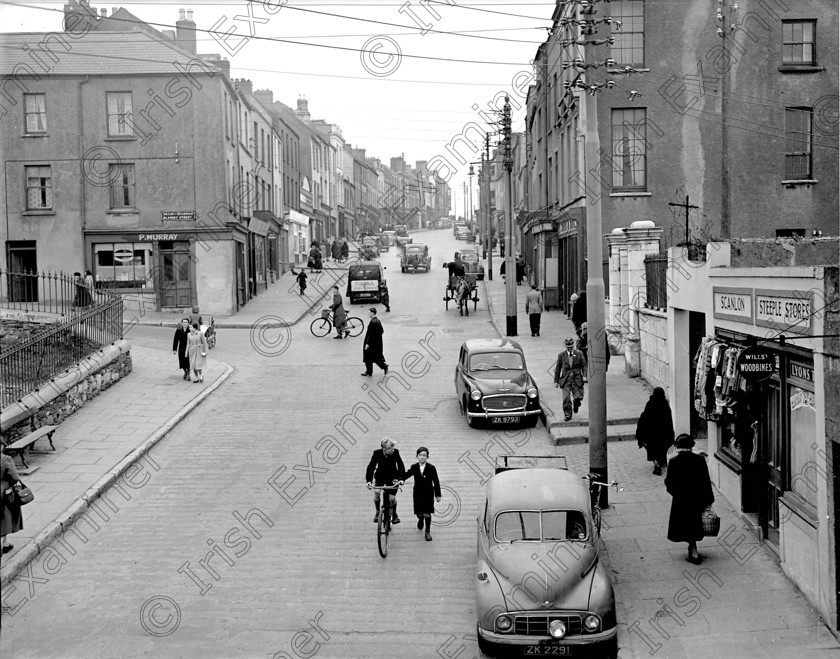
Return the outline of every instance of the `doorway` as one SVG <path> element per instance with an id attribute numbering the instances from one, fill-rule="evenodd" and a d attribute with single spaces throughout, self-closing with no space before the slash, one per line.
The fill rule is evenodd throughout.
<path id="1" fill-rule="evenodd" d="M 759 481 L 759 524 L 762 530 L 762 535 L 777 552 L 780 544 L 779 531 L 779 500 L 784 488 L 784 471 L 786 458 L 784 437 L 785 421 L 783 411 L 780 382 L 772 380 L 764 384 L 764 407 L 759 435 L 759 451 L 758 462 L 760 466 Z"/>
<path id="2" fill-rule="evenodd" d="M 688 390 L 693 397 L 696 372 L 696 363 L 695 358 L 705 335 L 705 313 L 689 311 L 688 345 L 689 351 L 689 377 Z M 708 438 L 708 423 L 706 419 L 700 416 L 692 403 L 690 407 L 690 435 L 694 438 Z"/>
<path id="3" fill-rule="evenodd" d="M 36 241 L 7 241 L 7 247 L 8 263 L 11 274 L 8 280 L 8 296 L 10 302 L 38 302 L 38 274 Z"/>
<path id="4" fill-rule="evenodd" d="M 160 246 L 160 253 L 163 269 L 160 296 L 162 307 L 188 308 L 192 306 L 192 290 L 190 245 L 188 241 L 161 241 Z"/>

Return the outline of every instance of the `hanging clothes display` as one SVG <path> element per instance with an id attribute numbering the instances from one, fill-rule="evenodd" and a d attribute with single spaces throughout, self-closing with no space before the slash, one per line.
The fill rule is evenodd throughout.
<path id="1" fill-rule="evenodd" d="M 702 418 L 716 421 L 734 414 L 739 400 L 738 393 L 745 390 L 745 383 L 737 368 L 738 360 L 745 347 L 730 344 L 716 337 L 703 337 L 695 359 L 694 405 L 697 412 Z"/>

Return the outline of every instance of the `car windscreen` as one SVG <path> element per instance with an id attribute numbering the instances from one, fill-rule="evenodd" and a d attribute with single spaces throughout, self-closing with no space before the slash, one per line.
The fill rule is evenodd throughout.
<path id="1" fill-rule="evenodd" d="M 424 251 L 422 246 L 413 246 L 409 245 L 406 250 L 407 253 L 421 253 Z"/>
<path id="2" fill-rule="evenodd" d="M 478 262 L 478 254 L 471 252 L 463 252 L 460 257 L 460 260 L 467 262 Z"/>
<path id="3" fill-rule="evenodd" d="M 524 370 L 524 362 L 521 354 L 514 352 L 503 352 L 499 353 L 478 353 L 470 356 L 469 366 L 470 372 L 504 373 L 510 371 L 519 371 Z"/>
<path id="4" fill-rule="evenodd" d="M 546 511 L 505 511 L 496 516 L 495 537 L 497 542 L 536 541 L 580 540 L 587 539 L 587 528 L 585 518 L 582 512 L 575 510 L 550 510 Z"/>
<path id="5" fill-rule="evenodd" d="M 349 276 L 352 279 L 380 279 L 380 269 L 375 266 L 355 266 L 350 269 Z"/>

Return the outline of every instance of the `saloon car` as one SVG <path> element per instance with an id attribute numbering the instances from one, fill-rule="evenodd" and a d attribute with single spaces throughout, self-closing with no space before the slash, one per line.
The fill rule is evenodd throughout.
<path id="1" fill-rule="evenodd" d="M 409 236 L 408 229 L 406 225 L 396 225 L 396 244 L 398 247 L 402 247 L 413 242 L 413 238 Z"/>
<path id="2" fill-rule="evenodd" d="M 359 249 L 359 255 L 362 261 L 370 261 L 378 258 L 380 251 L 380 242 L 378 238 L 372 235 L 362 237 Z"/>
<path id="3" fill-rule="evenodd" d="M 457 228 L 455 235 L 457 240 L 466 240 L 471 234 L 469 230 L 466 226 L 462 226 Z"/>
<path id="4" fill-rule="evenodd" d="M 494 425 L 524 424 L 529 427 L 535 426 L 541 413 L 539 393 L 536 383 L 527 370 L 522 347 L 516 342 L 505 339 L 472 339 L 464 342 L 461 347 L 455 371 L 455 387 L 461 411 L 466 416 L 468 425 L 475 428 L 482 420 Z"/>
<path id="5" fill-rule="evenodd" d="M 381 248 L 382 251 L 388 251 L 390 247 L 396 245 L 396 241 L 397 235 L 396 231 L 392 231 L 384 231 L 380 234 Z"/>
<path id="6" fill-rule="evenodd" d="M 408 271 L 416 272 L 421 269 L 426 272 L 429 272 L 431 265 L 431 259 L 427 245 L 420 243 L 412 243 L 404 247 L 403 253 L 401 259 L 401 271 L 404 273 Z"/>
<path id="7" fill-rule="evenodd" d="M 363 261 L 349 267 L 346 294 L 351 304 L 358 302 L 370 301 L 381 302 L 381 297 L 386 285 L 384 274 L 384 267 L 377 261 Z"/>
<path id="8" fill-rule="evenodd" d="M 455 261 L 461 261 L 464 266 L 465 273 L 471 274 L 475 274 L 477 280 L 484 280 L 485 276 L 485 271 L 484 267 L 480 262 L 478 251 L 471 248 L 467 247 L 455 252 Z"/>
<path id="9" fill-rule="evenodd" d="M 478 642 L 482 651 L 492 656 L 513 650 L 528 656 L 586 656 L 615 657 L 617 632 L 615 598 L 608 568 L 600 559 L 600 537 L 592 517 L 588 487 L 579 476 L 563 468 L 535 467 L 500 470 L 487 482 L 485 502 L 477 521 L 476 613 Z"/>

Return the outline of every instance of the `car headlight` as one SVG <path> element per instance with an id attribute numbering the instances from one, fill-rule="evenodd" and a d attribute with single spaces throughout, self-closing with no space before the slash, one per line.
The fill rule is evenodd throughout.
<path id="1" fill-rule="evenodd" d="M 599 630 L 601 623 L 599 617 L 595 615 L 589 615 L 584 618 L 583 624 L 584 628 L 587 632 L 595 632 Z"/>
<path id="2" fill-rule="evenodd" d="M 531 387 L 527 390 L 527 394 L 529 398 L 536 398 L 538 395 L 538 391 L 535 387 Z"/>
<path id="3" fill-rule="evenodd" d="M 566 634 L 567 630 L 566 626 L 564 622 L 560 620 L 553 620 L 549 625 L 549 633 L 553 638 L 558 639 L 562 639 Z"/>
<path id="4" fill-rule="evenodd" d="M 479 390 L 475 389 L 470 393 L 471 400 L 477 401 L 481 399 L 481 393 Z"/>
<path id="5" fill-rule="evenodd" d="M 512 619 L 506 615 L 501 615 L 496 620 L 496 628 L 501 632 L 507 632 L 511 630 L 512 626 Z"/>

